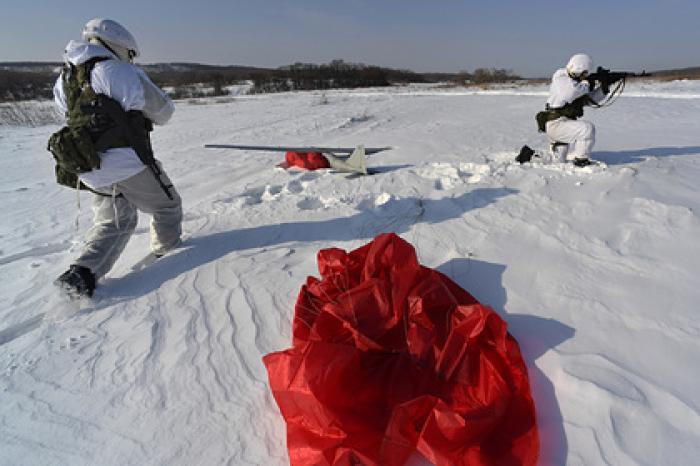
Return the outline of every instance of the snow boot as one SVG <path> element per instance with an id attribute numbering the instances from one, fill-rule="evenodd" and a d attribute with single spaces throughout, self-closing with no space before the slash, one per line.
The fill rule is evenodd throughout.
<path id="1" fill-rule="evenodd" d="M 557 141 L 550 142 L 550 156 L 552 162 L 558 162 L 562 163 L 566 162 L 569 149 L 569 144 Z"/>
<path id="2" fill-rule="evenodd" d="M 53 283 L 64 290 L 69 294 L 76 297 L 83 296 L 91 297 L 94 291 L 96 284 L 95 276 L 89 268 L 74 264 L 70 266 L 69 270 L 60 275 Z"/>
<path id="3" fill-rule="evenodd" d="M 575 158 L 573 162 L 573 164 L 577 167 L 584 167 L 595 164 L 590 159 L 586 158 Z"/>

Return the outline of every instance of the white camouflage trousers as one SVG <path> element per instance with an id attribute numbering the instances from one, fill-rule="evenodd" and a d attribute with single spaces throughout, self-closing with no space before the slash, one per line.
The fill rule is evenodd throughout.
<path id="1" fill-rule="evenodd" d="M 562 116 L 561 118 L 547 122 L 546 127 L 546 132 L 551 142 L 562 142 L 569 145 L 568 152 L 569 158 L 589 158 L 595 143 L 595 128 L 593 124 L 584 120 L 573 120 Z M 557 160 L 563 162 L 566 160 Z"/>
<path id="2" fill-rule="evenodd" d="M 174 199 L 168 198 L 150 170 L 146 168 L 137 174 L 100 191 L 108 195 L 95 195 L 93 203 L 94 218 L 93 225 L 87 234 L 82 253 L 73 263 L 89 268 L 99 278 L 105 275 L 112 267 L 125 248 L 137 225 L 138 210 L 152 215 L 150 227 L 151 241 L 151 249 L 154 254 L 162 254 L 179 244 L 181 235 L 182 212 L 181 199 L 174 187 L 168 188 Z M 167 176 L 161 169 L 161 178 L 166 186 L 172 185 Z"/>

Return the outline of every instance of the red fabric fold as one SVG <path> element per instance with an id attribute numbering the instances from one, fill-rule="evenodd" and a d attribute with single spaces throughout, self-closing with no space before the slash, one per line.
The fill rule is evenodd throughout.
<path id="1" fill-rule="evenodd" d="M 443 274 L 420 265 L 412 246 L 394 234 L 384 234 L 351 253 L 336 248 L 319 251 L 318 262 L 321 280 L 309 276 L 296 301 L 292 348 L 264 356 L 274 397 L 287 424 L 287 443 L 291 465 L 404 465 L 412 456 L 421 455 L 437 466 L 470 465 L 536 465 L 540 445 L 526 368 L 517 343 L 507 331 L 506 324 L 494 311 L 483 305 Z"/>
<path id="2" fill-rule="evenodd" d="M 326 168 L 330 168 L 330 164 L 327 158 L 320 153 L 314 152 L 286 152 L 285 156 L 285 160 L 288 166 L 302 168 L 308 170 L 314 170 Z"/>

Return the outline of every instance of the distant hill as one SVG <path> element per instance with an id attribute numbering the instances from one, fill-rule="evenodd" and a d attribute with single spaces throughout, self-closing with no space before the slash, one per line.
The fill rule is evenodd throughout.
<path id="1" fill-rule="evenodd" d="M 62 66 L 62 62 L 0 62 L 0 71 L 28 72 L 35 73 L 49 73 L 58 72 Z"/>
<path id="2" fill-rule="evenodd" d="M 63 65 L 61 62 L 0 62 L 0 102 L 16 101 L 51 98 L 53 85 Z M 221 66 L 192 63 L 159 63 L 155 64 L 139 64 L 158 85 L 172 87 L 191 85 L 196 83 L 213 82 L 223 85 L 234 83 L 243 80 L 249 80 L 258 74 L 271 72 L 274 70 L 247 66 Z"/>
<path id="3" fill-rule="evenodd" d="M 299 63 L 275 69 L 235 65 L 224 66 L 193 63 L 171 63 L 139 64 L 159 86 L 168 88 L 174 98 L 213 95 L 221 95 L 225 93 L 224 87 L 244 81 L 253 81 L 257 83 L 274 83 L 269 89 L 276 88 L 280 82 L 287 82 L 300 77 L 300 69 L 304 72 L 304 87 L 294 86 L 288 89 L 322 89 L 338 87 L 362 87 L 407 82 L 431 82 L 437 75 L 424 75 L 407 70 L 400 70 L 348 63 L 338 59 L 326 65 L 303 64 Z M 58 62 L 0 62 L 0 102 L 5 102 L 51 98 L 51 90 L 63 63 Z M 212 91 L 205 91 L 194 87 L 202 83 Z M 334 71 L 343 75 L 333 75 Z"/>
<path id="4" fill-rule="evenodd" d="M 242 72 L 263 71 L 268 70 L 267 68 L 233 65 L 212 65 L 193 63 L 175 63 L 137 64 L 141 67 L 147 70 L 158 71 L 175 71 L 179 72 L 196 71 L 238 71 Z M 0 70 L 30 72 L 37 72 L 37 73 L 58 71 L 62 66 L 63 62 L 0 62 Z"/>
<path id="5" fill-rule="evenodd" d="M 194 63 L 174 62 L 172 63 L 140 64 L 138 65 L 148 71 L 161 72 L 165 72 L 169 71 L 176 72 L 189 72 L 193 71 L 212 72 L 231 72 L 250 73 L 254 72 L 267 71 L 272 70 L 267 68 L 256 67 L 240 65 L 211 65 Z"/>
<path id="6" fill-rule="evenodd" d="M 673 79 L 680 79 L 684 78 L 689 79 L 700 79 L 700 66 L 696 67 L 691 67 L 679 69 L 653 71 L 652 74 L 658 77 L 667 77 Z"/>
<path id="7" fill-rule="evenodd" d="M 274 68 L 267 68 L 239 65 L 211 65 L 195 63 L 177 62 L 170 63 L 138 64 L 150 74 L 185 73 L 214 73 L 248 75 L 263 72 L 268 72 L 288 69 L 291 65 Z M 0 62 L 0 71 L 7 71 L 37 73 L 50 73 L 57 74 L 62 66 L 62 62 Z M 452 81 L 458 73 L 425 72 L 427 73 L 414 72 L 409 70 L 398 70 L 387 68 L 381 68 L 388 71 L 390 76 L 400 73 L 410 73 L 416 75 L 424 82 L 435 82 Z"/>
<path id="8" fill-rule="evenodd" d="M 455 81 L 460 73 L 417 73 L 410 70 L 403 70 L 346 63 L 341 60 L 336 60 L 326 65 L 296 64 L 273 69 L 238 65 L 213 65 L 177 62 L 171 63 L 139 64 L 158 85 L 175 89 L 207 82 L 212 88 L 221 90 L 225 86 L 246 80 L 259 82 L 267 80 L 279 81 L 289 79 L 290 72 L 304 68 L 306 73 L 315 67 L 321 73 L 333 68 L 338 62 L 343 67 L 369 69 L 382 74 L 379 80 L 367 81 L 367 86 L 374 82 L 396 83 L 411 82 L 424 82 L 429 83 Z M 63 64 L 59 62 L 0 62 L 0 102 L 5 102 L 51 98 L 51 88 Z M 700 66 L 677 69 L 652 71 L 655 77 L 666 80 L 677 79 L 700 79 Z M 325 83 L 316 88 L 328 88 L 328 76 Z M 174 97 L 189 95 L 175 92 Z M 337 79 L 331 77 L 329 81 L 337 83 Z"/>

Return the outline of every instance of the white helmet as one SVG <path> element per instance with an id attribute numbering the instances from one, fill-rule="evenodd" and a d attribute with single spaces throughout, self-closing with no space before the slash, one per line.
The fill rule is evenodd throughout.
<path id="1" fill-rule="evenodd" d="M 124 27 L 115 21 L 109 19 L 95 18 L 87 22 L 84 27 L 82 33 L 82 37 L 84 41 L 98 40 L 108 47 L 124 61 L 130 61 L 141 54 L 133 35 Z"/>
<path id="2" fill-rule="evenodd" d="M 585 72 L 590 73 L 594 67 L 591 57 L 586 54 L 574 54 L 570 59 L 566 67 L 568 74 L 573 77 L 579 77 Z"/>

